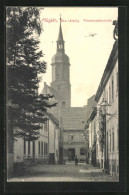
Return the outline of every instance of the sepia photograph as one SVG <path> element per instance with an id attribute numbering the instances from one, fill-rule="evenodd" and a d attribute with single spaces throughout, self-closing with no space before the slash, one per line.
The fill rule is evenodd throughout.
<path id="1" fill-rule="evenodd" d="M 7 182 L 119 182 L 119 89 L 118 46 L 118 7 L 56 7 L 6 6 L 6 108 L 7 112 L 6 119 L 6 152 Z"/>

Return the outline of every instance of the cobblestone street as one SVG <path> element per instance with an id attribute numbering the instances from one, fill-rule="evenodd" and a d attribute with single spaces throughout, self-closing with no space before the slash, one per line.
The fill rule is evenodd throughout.
<path id="1" fill-rule="evenodd" d="M 41 181 L 45 182 L 52 181 L 60 182 L 64 181 L 66 182 L 79 181 L 104 182 L 110 181 L 111 182 L 117 182 L 118 180 L 110 175 L 104 174 L 106 173 L 101 172 L 101 170 L 96 167 L 92 167 L 94 166 L 88 164 L 86 165 L 82 163 L 78 164 L 78 166 L 75 166 L 75 165 L 71 163 L 72 164 L 60 165 L 40 165 L 28 167 L 20 172 L 17 177 L 16 175 L 15 177 L 9 179 L 8 181 L 11 182 L 19 181 L 20 182 L 28 182 L 32 181 L 34 182 Z"/>

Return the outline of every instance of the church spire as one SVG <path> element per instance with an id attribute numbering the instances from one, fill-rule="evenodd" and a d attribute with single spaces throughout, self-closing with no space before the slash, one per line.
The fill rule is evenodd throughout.
<path id="1" fill-rule="evenodd" d="M 61 24 L 61 14 L 60 17 L 60 25 L 59 29 L 58 40 L 56 41 L 63 41 L 63 37 Z"/>
<path id="2" fill-rule="evenodd" d="M 57 52 L 61 52 L 60 51 L 64 52 L 64 43 L 62 30 L 61 23 L 61 14 L 60 16 L 60 24 L 58 37 L 57 42 Z"/>

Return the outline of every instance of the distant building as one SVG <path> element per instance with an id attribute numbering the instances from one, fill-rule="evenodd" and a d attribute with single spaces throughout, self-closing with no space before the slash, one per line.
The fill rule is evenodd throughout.
<path id="1" fill-rule="evenodd" d="M 82 159 L 84 162 L 85 158 L 85 154 L 83 146 L 82 135 L 84 132 L 85 113 L 85 108 L 83 107 L 72 107 L 68 108 L 64 108 L 61 110 L 61 114 L 63 133 L 63 156 L 64 160 L 73 161 L 75 156 L 76 154 L 81 162 Z"/>

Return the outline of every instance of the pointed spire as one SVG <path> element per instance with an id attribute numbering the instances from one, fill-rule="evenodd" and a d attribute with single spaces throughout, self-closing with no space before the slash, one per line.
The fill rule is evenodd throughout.
<path id="1" fill-rule="evenodd" d="M 61 24 L 61 13 L 60 16 L 60 26 L 59 31 L 58 40 L 56 41 L 63 41 L 63 37 Z"/>

